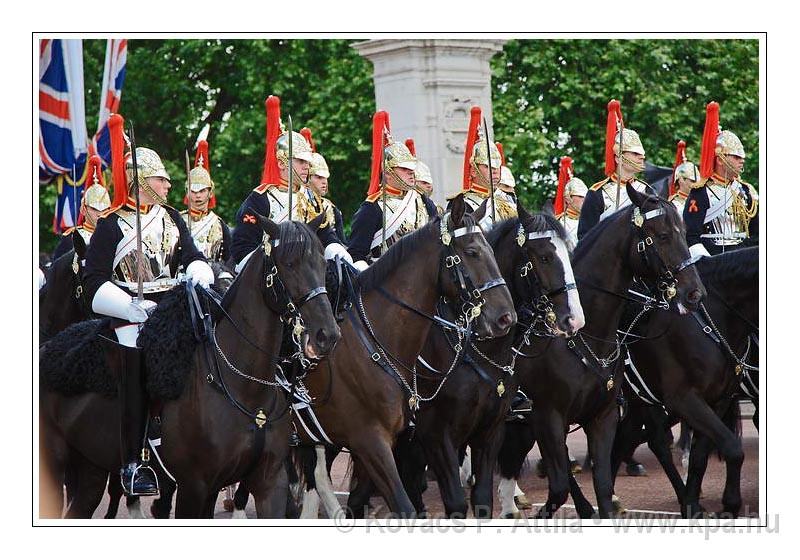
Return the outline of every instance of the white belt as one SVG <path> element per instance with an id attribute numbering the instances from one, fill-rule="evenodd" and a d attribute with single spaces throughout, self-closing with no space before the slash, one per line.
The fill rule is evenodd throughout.
<path id="1" fill-rule="evenodd" d="M 722 246 L 739 244 L 748 237 L 744 232 L 732 232 L 727 234 L 717 233 L 701 234 L 700 237 L 712 240 L 714 244 Z"/>
<path id="2" fill-rule="evenodd" d="M 169 278 L 148 282 L 143 282 L 143 293 L 153 293 L 165 291 L 170 289 L 179 283 L 181 279 L 175 278 Z M 138 291 L 138 283 L 113 280 L 113 283 L 118 286 L 123 287 L 133 292 Z"/>

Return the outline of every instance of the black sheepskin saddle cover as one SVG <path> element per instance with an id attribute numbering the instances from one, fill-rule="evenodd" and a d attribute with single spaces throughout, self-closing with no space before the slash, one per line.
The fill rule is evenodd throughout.
<path id="1" fill-rule="evenodd" d="M 179 284 L 164 296 L 140 332 L 137 343 L 142 349 L 145 368 L 146 387 L 150 398 L 164 401 L 178 399 L 182 393 L 193 362 L 193 356 L 198 343 L 193 331 L 185 284 Z M 92 392 L 114 397 L 117 393 L 115 374 L 109 370 L 105 356 L 108 343 L 98 338 L 100 334 L 114 341 L 117 337 L 110 328 L 110 321 L 106 319 L 88 321 L 72 325 L 49 341 L 40 356 L 40 382 L 44 388 L 67 395 L 74 395 Z M 206 295 L 199 293 L 199 297 L 207 309 Z"/>

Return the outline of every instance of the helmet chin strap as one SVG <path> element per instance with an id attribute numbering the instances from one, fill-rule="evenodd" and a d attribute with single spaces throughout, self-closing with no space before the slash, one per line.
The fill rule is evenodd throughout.
<path id="1" fill-rule="evenodd" d="M 487 188 L 491 188 L 491 182 L 488 176 L 482 172 L 477 164 L 473 162 L 472 165 L 473 168 L 476 172 L 476 182 L 481 186 Z"/>
<path id="2" fill-rule="evenodd" d="M 158 204 L 164 206 L 168 205 L 166 199 L 157 194 L 149 184 L 146 178 L 139 177 L 139 185 L 142 190 L 146 194 L 151 197 L 155 204 Z M 133 186 L 131 182 L 131 187 Z"/>
<path id="3" fill-rule="evenodd" d="M 387 165 L 386 172 L 387 175 L 393 177 L 398 184 L 402 186 L 398 187 L 394 187 L 403 190 L 410 190 L 415 188 L 414 185 L 410 185 L 405 181 L 395 172 L 393 167 L 388 167 Z"/>
<path id="4" fill-rule="evenodd" d="M 644 171 L 645 167 L 644 163 L 639 163 L 629 158 L 622 153 L 619 156 L 621 165 L 623 162 L 627 166 L 634 170 L 634 173 L 639 173 Z"/>
<path id="5" fill-rule="evenodd" d="M 719 152 L 718 156 L 727 170 L 733 175 L 729 179 L 735 179 L 739 177 L 740 173 L 730 162 L 726 154 L 720 153 Z"/>

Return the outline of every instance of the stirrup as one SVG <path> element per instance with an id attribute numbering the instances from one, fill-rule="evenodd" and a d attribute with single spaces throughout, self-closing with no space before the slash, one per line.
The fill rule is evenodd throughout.
<path id="1" fill-rule="evenodd" d="M 159 494 L 158 480 L 155 472 L 148 464 L 136 464 L 134 468 L 130 471 L 130 477 L 126 476 L 129 470 L 130 465 L 123 468 L 120 474 L 123 491 L 130 496 L 150 496 Z M 149 475 L 150 480 L 146 480 Z"/>

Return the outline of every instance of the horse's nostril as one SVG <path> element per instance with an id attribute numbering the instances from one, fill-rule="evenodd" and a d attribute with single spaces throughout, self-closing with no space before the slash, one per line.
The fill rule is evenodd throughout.
<path id="1" fill-rule="evenodd" d="M 329 339 L 329 338 L 326 334 L 324 329 L 320 328 L 322 329 L 319 329 L 316 335 L 316 340 L 317 344 L 321 347 L 325 346 Z"/>
<path id="2" fill-rule="evenodd" d="M 497 320 L 498 326 L 502 329 L 506 329 L 510 327 L 513 321 L 510 313 L 505 313 Z"/>
<path id="3" fill-rule="evenodd" d="M 688 301 L 691 303 L 697 303 L 701 300 L 702 296 L 701 292 L 698 290 L 694 290 L 689 293 L 688 297 Z"/>

